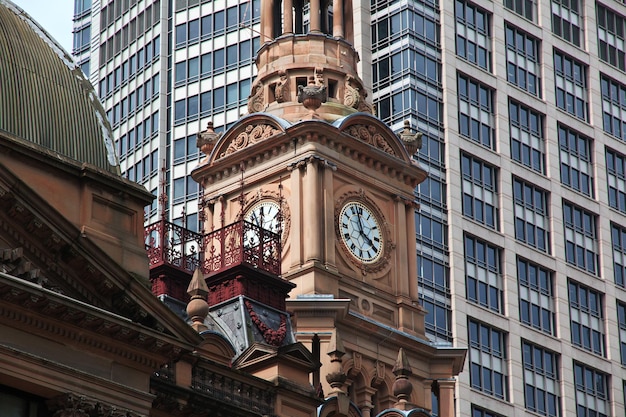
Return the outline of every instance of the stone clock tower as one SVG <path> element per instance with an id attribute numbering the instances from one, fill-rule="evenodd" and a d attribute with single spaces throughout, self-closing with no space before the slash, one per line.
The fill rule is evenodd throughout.
<path id="1" fill-rule="evenodd" d="M 436 411 L 440 417 L 454 415 L 455 376 L 462 370 L 466 349 L 433 345 L 424 334 L 424 309 L 418 304 L 415 232 L 415 188 L 427 175 L 412 158 L 420 145 L 420 136 L 407 124 L 398 136 L 372 114 L 365 87 L 356 72 L 358 55 L 352 45 L 353 17 L 351 0 L 311 0 L 307 9 L 301 0 L 263 0 L 261 22 L 262 45 L 257 56 L 258 75 L 248 102 L 249 113 L 222 135 L 214 133 L 211 125 L 198 136 L 198 144 L 207 156 L 191 175 L 204 189 L 203 205 L 206 233 L 242 219 L 280 235 L 280 253 L 282 278 L 295 285 L 286 304 L 297 340 L 307 346 L 321 366 L 311 381 L 325 401 L 318 413 L 323 416 L 344 415 L 371 417 L 394 411 L 417 416 Z M 242 245 L 251 245 L 263 236 L 244 236 Z M 218 249 L 205 246 L 205 258 Z M 267 249 L 258 256 L 272 257 Z"/>

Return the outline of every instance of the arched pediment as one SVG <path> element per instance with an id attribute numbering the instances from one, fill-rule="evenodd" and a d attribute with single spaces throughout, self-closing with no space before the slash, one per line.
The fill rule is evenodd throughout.
<path id="1" fill-rule="evenodd" d="M 388 409 L 384 410 L 375 416 L 377 417 L 431 417 L 432 415 L 427 411 L 421 408 L 416 408 L 410 410 Z"/>
<path id="2" fill-rule="evenodd" d="M 326 399 L 322 405 L 318 409 L 317 417 L 362 417 L 361 412 L 357 406 L 345 395 L 334 396 Z"/>
<path id="3" fill-rule="evenodd" d="M 222 334 L 218 332 L 209 330 L 201 333 L 201 335 L 204 339 L 200 346 L 201 349 L 209 354 L 213 360 L 228 365 L 236 353 L 236 351 L 230 341 Z"/>
<path id="4" fill-rule="evenodd" d="M 219 139 L 211 154 L 210 161 L 211 163 L 226 157 L 232 154 L 240 151 L 250 146 L 268 139 L 279 134 L 284 133 L 289 124 L 284 120 L 270 114 L 264 113 L 255 113 L 245 116 L 241 119 Z"/>
<path id="5" fill-rule="evenodd" d="M 350 115 L 338 120 L 333 124 L 343 133 L 360 140 L 380 150 L 404 161 L 409 163 L 413 160 L 398 137 L 390 128 L 377 118 L 371 114 L 358 112 Z"/>

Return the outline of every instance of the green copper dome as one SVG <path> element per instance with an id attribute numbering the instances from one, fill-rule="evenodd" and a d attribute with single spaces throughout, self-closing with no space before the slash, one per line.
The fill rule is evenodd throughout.
<path id="1" fill-rule="evenodd" d="M 21 9 L 9 1 L 0 0 L 0 136 L 26 141 L 53 153 L 62 158 L 88 164 L 115 174 L 120 173 L 113 145 L 111 128 L 106 118 L 105 112 L 92 86 L 72 59 L 36 22 Z"/>

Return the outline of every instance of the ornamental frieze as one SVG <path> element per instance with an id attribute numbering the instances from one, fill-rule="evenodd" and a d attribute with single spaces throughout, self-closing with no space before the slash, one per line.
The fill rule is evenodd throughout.
<path id="1" fill-rule="evenodd" d="M 260 124 L 256 125 L 248 125 L 243 132 L 239 133 L 232 141 L 224 152 L 220 154 L 221 158 L 243 149 L 251 145 L 267 139 L 279 133 L 281 131 L 268 124 Z"/>
<path id="2" fill-rule="evenodd" d="M 381 133 L 379 131 L 377 127 L 372 125 L 368 126 L 359 124 L 348 127 L 345 131 L 347 134 L 373 146 L 393 156 L 398 156 Z"/>

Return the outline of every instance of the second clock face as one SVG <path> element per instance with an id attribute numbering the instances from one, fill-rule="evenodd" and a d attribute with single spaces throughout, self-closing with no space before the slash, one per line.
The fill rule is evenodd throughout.
<path id="1" fill-rule="evenodd" d="M 359 202 L 348 202 L 342 208 L 338 219 L 339 225 L 339 230 L 342 240 L 352 255 L 364 263 L 372 263 L 378 260 L 382 253 L 383 243 L 380 225 L 372 210 L 365 205 Z"/>
<path id="2" fill-rule="evenodd" d="M 248 211 L 245 216 L 245 220 L 266 230 L 269 230 L 275 233 L 279 233 L 282 228 L 279 222 L 278 216 L 280 208 L 277 202 L 270 200 L 263 200 L 253 205 Z"/>

